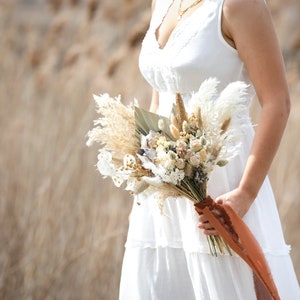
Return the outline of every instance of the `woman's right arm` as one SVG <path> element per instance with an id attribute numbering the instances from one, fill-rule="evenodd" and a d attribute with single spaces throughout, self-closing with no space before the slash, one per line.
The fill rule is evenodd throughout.
<path id="1" fill-rule="evenodd" d="M 159 105 L 159 95 L 158 93 L 154 88 L 152 92 L 152 97 L 149 111 L 155 113 L 156 113 Z"/>
<path id="2" fill-rule="evenodd" d="M 157 109 L 158 109 L 159 101 L 159 95 L 158 93 L 154 88 L 152 92 L 152 97 L 150 106 L 149 111 L 155 113 L 156 113 Z M 152 0 L 152 4 L 151 8 L 152 12 L 153 13 L 155 6 L 156 1 L 154 0 Z"/>
<path id="3" fill-rule="evenodd" d="M 152 0 L 152 13 L 155 7 L 156 0 Z"/>

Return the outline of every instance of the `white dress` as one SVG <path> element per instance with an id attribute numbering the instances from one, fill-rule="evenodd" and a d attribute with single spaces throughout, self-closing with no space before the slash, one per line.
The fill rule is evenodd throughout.
<path id="1" fill-rule="evenodd" d="M 201 230 L 197 229 L 198 217 L 191 201 L 184 198 L 167 198 L 164 203 L 164 214 L 162 215 L 157 202 L 157 195 L 145 192 L 134 199 L 124 257 L 120 285 L 120 300 L 251 300 L 256 299 L 252 271 L 239 257 L 226 255 L 211 257 L 206 239 Z M 244 66 L 236 50 L 229 46 L 223 38 L 221 31 L 221 17 L 223 0 L 207 0 L 189 16 L 181 21 L 172 33 L 165 47 L 161 50 L 156 39 L 155 31 L 159 27 L 173 0 L 156 0 L 156 5 L 148 31 L 143 42 L 140 58 L 140 69 L 145 78 L 159 93 L 159 113 L 168 117 L 177 91 L 182 94 L 186 105 L 188 105 L 191 93 L 198 90 L 201 82 L 210 77 L 216 77 L 220 82 L 220 90 L 232 81 L 241 80 L 251 85 Z M 243 219 L 250 228 L 259 242 L 266 257 L 282 300 L 300 300 L 299 287 L 289 254 L 290 248 L 285 243 L 274 197 L 268 179 L 266 179 L 256 199 Z M 215 170 L 210 179 L 207 193 L 214 198 L 237 187 L 244 169 L 255 131 L 251 127 L 245 134 L 240 154 L 226 166 Z M 249 105 L 254 95 L 254 89 L 249 88 Z"/>

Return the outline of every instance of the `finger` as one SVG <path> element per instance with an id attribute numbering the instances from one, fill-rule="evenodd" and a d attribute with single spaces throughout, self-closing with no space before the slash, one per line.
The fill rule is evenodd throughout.
<path id="1" fill-rule="evenodd" d="M 203 231 L 204 233 L 204 231 L 208 233 L 212 233 L 216 232 L 215 228 L 214 228 L 209 225 L 207 226 L 203 225 L 198 227 L 200 228 L 198 229 L 202 229 Z"/>
<path id="2" fill-rule="evenodd" d="M 223 204 L 223 200 L 221 199 L 219 199 L 215 201 L 217 202 L 215 203 L 219 204 Z"/>
<path id="3" fill-rule="evenodd" d="M 200 229 L 204 229 L 205 227 L 205 223 L 198 223 L 197 227 Z"/>
<path id="4" fill-rule="evenodd" d="M 204 229 L 203 232 L 205 235 L 218 235 L 218 232 L 214 229 Z"/>
<path id="5" fill-rule="evenodd" d="M 215 209 L 211 211 L 213 212 L 213 214 L 217 217 L 221 217 L 222 215 L 221 211 L 220 211 L 216 209 Z"/>
<path id="6" fill-rule="evenodd" d="M 218 210 L 214 210 L 212 211 L 213 213 L 218 219 L 222 224 L 225 224 L 225 219 L 223 218 L 223 214 Z"/>
<path id="7" fill-rule="evenodd" d="M 200 215 L 198 219 L 200 223 L 204 223 L 209 221 L 208 220 L 206 216 L 202 215 L 201 216 Z"/>
<path id="8" fill-rule="evenodd" d="M 214 227 L 208 222 L 204 223 L 199 223 L 198 228 L 203 229 L 210 230 L 214 230 Z"/>

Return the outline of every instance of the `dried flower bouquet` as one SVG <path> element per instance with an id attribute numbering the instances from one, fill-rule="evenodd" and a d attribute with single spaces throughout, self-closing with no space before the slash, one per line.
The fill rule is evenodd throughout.
<path id="1" fill-rule="evenodd" d="M 207 196 L 206 189 L 210 174 L 216 166 L 222 167 L 237 154 L 240 146 L 239 139 L 241 135 L 240 126 L 231 126 L 234 117 L 241 124 L 250 124 L 239 117 L 240 113 L 248 108 L 245 97 L 247 86 L 242 82 L 232 82 L 220 94 L 217 92 L 218 80 L 211 78 L 203 82 L 198 92 L 193 94 L 187 111 L 180 94 L 176 93 L 176 101 L 169 119 L 143 110 L 134 105 L 126 106 L 121 103 L 120 98 L 113 99 L 107 94 L 95 98 L 98 107 L 96 111 L 102 115 L 95 122 L 96 127 L 89 132 L 87 144 L 90 145 L 94 142 L 100 142 L 103 146 L 99 151 L 97 167 L 102 175 L 111 177 L 116 186 L 120 187 L 122 183 L 126 181 L 126 189 L 137 195 L 147 188 L 160 189 L 165 197 L 177 195 L 186 197 L 196 203 L 204 200 Z M 217 255 L 217 252 L 224 253 L 224 249 L 230 250 L 219 236 L 209 236 L 208 241 L 212 255 Z"/>

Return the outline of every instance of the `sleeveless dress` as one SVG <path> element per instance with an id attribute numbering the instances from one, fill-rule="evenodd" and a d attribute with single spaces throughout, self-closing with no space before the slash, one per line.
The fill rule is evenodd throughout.
<path id="1" fill-rule="evenodd" d="M 146 191 L 134 198 L 122 270 L 119 296 L 121 300 L 256 300 L 252 269 L 236 255 L 220 255 L 216 257 L 211 256 L 205 236 L 197 227 L 198 217 L 192 202 L 182 197 L 176 198 L 170 197 L 164 201 L 163 215 L 157 203 L 158 195 Z M 148 31 L 143 42 L 139 61 L 141 73 L 153 88 L 159 92 L 159 103 L 158 114 L 169 116 L 176 92 L 180 92 L 187 106 L 192 93 L 198 90 L 202 82 L 209 77 L 216 77 L 220 82 L 220 90 L 233 81 L 240 80 L 249 84 L 249 105 L 255 93 L 244 66 L 236 50 L 228 45 L 223 38 L 221 30 L 221 20 L 223 0 L 207 0 L 189 16 L 180 21 L 163 49 L 160 48 L 156 38 L 156 30 L 162 22 L 173 0 L 157 0 Z M 256 199 L 243 219 L 250 228 L 260 244 L 268 262 L 282 300 L 300 300 L 299 287 L 289 254 L 290 248 L 285 243 L 275 201 L 268 178 L 264 182 Z M 237 187 L 243 172 L 254 136 L 254 132 L 251 126 L 245 134 L 239 154 L 224 167 L 215 169 L 211 176 L 208 186 L 208 194 L 214 198 Z"/>

